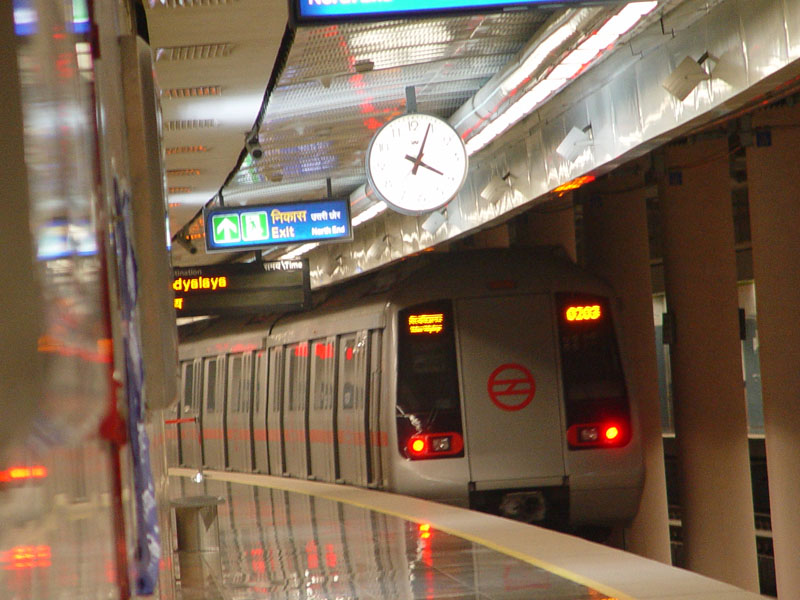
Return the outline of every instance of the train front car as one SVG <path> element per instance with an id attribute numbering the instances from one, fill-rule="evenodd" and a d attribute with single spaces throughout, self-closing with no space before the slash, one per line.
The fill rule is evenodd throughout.
<path id="1" fill-rule="evenodd" d="M 629 397 L 617 345 L 610 290 L 566 260 L 528 252 L 496 250 L 443 255 L 429 267 L 406 279 L 393 296 L 389 316 L 396 353 L 390 359 L 387 386 L 395 427 L 390 427 L 388 486 L 400 492 L 460 504 L 530 522 L 560 527 L 619 524 L 635 516 L 643 482 L 643 464 L 635 402 Z"/>

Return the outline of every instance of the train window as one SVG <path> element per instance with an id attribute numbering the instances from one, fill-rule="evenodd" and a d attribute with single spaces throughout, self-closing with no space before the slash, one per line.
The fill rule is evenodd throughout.
<path id="1" fill-rule="evenodd" d="M 622 445 L 628 441 L 630 433 L 630 418 L 626 387 L 608 302 L 606 298 L 581 294 L 557 294 L 562 376 L 566 409 L 568 435 L 571 445 L 578 447 L 587 447 L 603 444 Z M 602 429 L 607 424 L 612 424 L 619 434 L 604 441 L 593 438 L 594 432 Z M 580 441 L 571 437 L 585 430 L 586 440 Z"/>
<path id="2" fill-rule="evenodd" d="M 241 389 L 242 369 L 243 355 L 234 355 L 229 362 L 229 379 L 228 400 L 231 412 L 237 413 L 242 412 L 242 398 Z"/>
<path id="3" fill-rule="evenodd" d="M 300 411 L 305 410 L 307 379 L 308 356 L 309 342 L 302 342 L 287 347 L 285 390 L 287 397 L 287 407 L 289 411 Z"/>
<path id="4" fill-rule="evenodd" d="M 342 383 L 340 403 L 342 410 L 354 410 L 356 403 L 355 381 L 356 373 L 356 362 L 355 358 L 356 344 L 356 340 L 355 335 L 351 335 L 341 339 L 340 372 L 340 376 Z"/>
<path id="5" fill-rule="evenodd" d="M 188 407 L 192 405 L 193 401 L 194 365 L 191 361 L 184 364 L 183 394 L 183 400 L 182 402 L 184 407 Z"/>
<path id="6" fill-rule="evenodd" d="M 205 362 L 206 380 L 206 410 L 213 413 L 215 409 L 216 399 L 217 359 L 210 359 Z"/>
<path id="7" fill-rule="evenodd" d="M 311 370 L 312 407 L 317 410 L 327 410 L 333 407 L 333 390 L 335 370 L 335 338 L 312 341 L 313 352 Z"/>
<path id="8" fill-rule="evenodd" d="M 266 356 L 264 351 L 261 351 L 256 354 L 254 392 L 255 398 L 254 400 L 255 408 L 254 412 L 259 413 L 263 413 L 266 399 Z"/>
<path id="9" fill-rule="evenodd" d="M 402 310 L 399 314 L 397 408 L 398 439 L 401 452 L 410 457 L 407 444 L 412 435 L 424 433 L 451 432 L 461 435 L 462 429 L 452 305 L 451 301 L 443 300 L 419 305 Z M 462 451 L 448 456 L 464 456 Z"/>

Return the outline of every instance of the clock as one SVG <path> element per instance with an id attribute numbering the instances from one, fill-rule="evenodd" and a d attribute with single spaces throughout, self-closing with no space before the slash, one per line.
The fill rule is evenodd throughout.
<path id="1" fill-rule="evenodd" d="M 366 172 L 369 185 L 375 194 L 397 212 L 412 215 L 422 214 L 441 208 L 456 196 L 466 180 L 468 161 L 466 149 L 459 135 L 446 121 L 432 115 L 411 113 L 397 117 L 383 125 L 372 138 L 366 153 Z"/>

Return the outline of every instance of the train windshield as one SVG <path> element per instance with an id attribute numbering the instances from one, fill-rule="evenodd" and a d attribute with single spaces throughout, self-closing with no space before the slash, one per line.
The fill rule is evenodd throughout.
<path id="1" fill-rule="evenodd" d="M 595 427 L 599 432 L 605 425 L 623 433 L 614 444 L 623 445 L 629 439 L 631 430 L 629 402 L 608 300 L 602 297 L 579 294 L 557 294 L 558 319 L 562 373 L 569 442 L 572 447 L 588 448 L 604 443 L 602 439 L 595 439 Z M 585 440 L 572 439 L 585 430 Z"/>
<path id="2" fill-rule="evenodd" d="M 397 411 L 398 439 L 403 453 L 406 440 L 415 433 L 448 431 L 461 434 L 462 430 L 452 303 L 445 300 L 422 304 L 399 311 L 398 374 L 396 401 Z"/>

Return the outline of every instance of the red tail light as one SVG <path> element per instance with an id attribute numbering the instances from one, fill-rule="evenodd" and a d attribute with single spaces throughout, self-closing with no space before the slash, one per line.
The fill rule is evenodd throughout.
<path id="1" fill-rule="evenodd" d="M 626 445 L 630 440 L 630 428 L 621 423 L 613 422 L 606 422 L 604 423 L 585 423 L 572 425 L 567 431 L 567 440 L 570 447 L 575 448 L 618 447 Z"/>
<path id="2" fill-rule="evenodd" d="M 407 444 L 407 453 L 409 458 L 414 459 L 427 459 L 447 456 L 451 456 L 462 453 L 463 447 L 463 438 L 459 433 L 453 432 L 444 432 L 440 433 L 426 433 L 416 434 L 410 437 Z"/>

